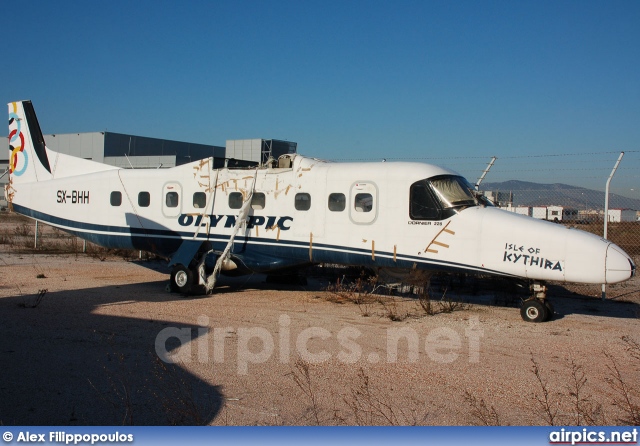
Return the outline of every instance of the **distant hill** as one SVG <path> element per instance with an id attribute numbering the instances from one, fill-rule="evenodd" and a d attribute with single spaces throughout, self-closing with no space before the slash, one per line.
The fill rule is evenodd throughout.
<path id="1" fill-rule="evenodd" d="M 515 180 L 504 181 L 506 182 L 482 183 L 480 190 L 503 194 L 513 193 L 513 206 L 540 206 L 557 205 L 580 210 L 585 209 L 604 209 L 605 197 L 604 192 L 559 183 L 549 184 L 544 184 Z M 609 199 L 609 209 L 618 208 L 640 210 L 640 200 L 624 197 L 610 192 Z"/>

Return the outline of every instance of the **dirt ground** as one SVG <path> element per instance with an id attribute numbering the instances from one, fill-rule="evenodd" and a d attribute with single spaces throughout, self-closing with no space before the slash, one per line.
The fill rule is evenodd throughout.
<path id="1" fill-rule="evenodd" d="M 432 295 L 432 315 L 427 315 L 416 298 L 365 297 L 354 303 L 354 293 L 328 293 L 326 278 L 309 277 L 306 285 L 267 284 L 264 276 L 221 278 L 213 296 L 189 298 L 167 292 L 168 277 L 165 263 L 78 254 L 56 255 L 16 251 L 0 247 L 0 425 L 119 425 L 212 424 L 216 425 L 389 424 L 462 425 L 473 424 L 615 424 L 628 422 L 640 403 L 640 284 L 637 280 L 610 290 L 606 302 L 553 286 L 550 292 L 557 315 L 552 321 L 539 324 L 522 322 L 518 308 L 506 306 L 505 290 L 487 288 L 485 281 L 457 290 L 450 284 L 435 284 Z M 443 297 L 471 302 L 458 307 L 438 301 Z"/>

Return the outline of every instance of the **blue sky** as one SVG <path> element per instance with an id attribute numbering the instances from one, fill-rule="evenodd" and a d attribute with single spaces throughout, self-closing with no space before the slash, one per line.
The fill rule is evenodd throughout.
<path id="1" fill-rule="evenodd" d="M 0 97 L 6 101 L 32 99 L 45 134 L 105 130 L 224 146 L 225 139 L 272 138 L 297 141 L 300 153 L 327 159 L 444 158 L 467 160 L 477 158 L 480 169 L 493 154 L 499 157 L 640 150 L 640 1 L 330 1 L 135 1 L 62 1 L 19 2 L 5 5 L 5 68 L 1 73 Z M 617 155 L 606 166 L 607 175 Z"/>

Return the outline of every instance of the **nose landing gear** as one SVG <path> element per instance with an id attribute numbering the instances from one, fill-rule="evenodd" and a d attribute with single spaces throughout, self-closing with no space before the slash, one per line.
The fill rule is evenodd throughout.
<path id="1" fill-rule="evenodd" d="M 523 320 L 529 322 L 544 322 L 552 319 L 554 315 L 554 309 L 552 305 L 549 301 L 546 296 L 547 289 L 543 282 L 533 282 L 531 288 L 533 295 L 532 297 L 522 302 L 520 313 Z"/>

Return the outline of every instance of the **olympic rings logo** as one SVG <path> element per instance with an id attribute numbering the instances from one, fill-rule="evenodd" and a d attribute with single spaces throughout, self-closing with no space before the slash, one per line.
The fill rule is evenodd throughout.
<path id="1" fill-rule="evenodd" d="M 23 150 L 25 147 L 24 136 L 21 130 L 21 121 L 17 113 L 16 103 L 12 103 L 13 107 L 13 112 L 9 114 L 9 125 L 10 129 L 13 123 L 17 127 L 10 131 L 9 138 L 10 159 L 9 166 L 9 173 L 20 177 L 25 172 L 28 165 L 28 152 Z M 20 153 L 22 158 L 21 167 L 17 170 L 19 157 Z"/>

